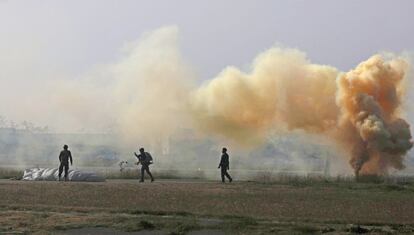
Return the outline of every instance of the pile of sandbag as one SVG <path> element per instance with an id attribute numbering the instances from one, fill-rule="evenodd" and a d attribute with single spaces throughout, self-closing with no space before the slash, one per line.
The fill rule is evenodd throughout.
<path id="1" fill-rule="evenodd" d="M 59 179 L 58 175 L 59 173 L 57 168 L 31 168 L 25 170 L 24 173 L 22 180 L 35 181 L 55 181 Z M 106 180 L 103 177 L 99 176 L 95 173 L 91 172 L 83 172 L 76 170 L 69 170 L 68 175 L 68 180 L 71 181 L 76 181 L 97 182 L 101 182 Z M 64 178 L 64 171 L 62 174 L 62 181 Z"/>

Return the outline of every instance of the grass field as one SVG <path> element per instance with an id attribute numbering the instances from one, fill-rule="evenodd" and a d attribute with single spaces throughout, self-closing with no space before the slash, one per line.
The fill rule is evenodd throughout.
<path id="1" fill-rule="evenodd" d="M 165 180 L 140 184 L 135 180 L 111 180 L 100 183 L 50 182 L 30 182 L 7 180 L 0 180 L 0 232 L 13 232 L 43 234 L 63 232 L 78 228 L 110 228 L 116 231 L 157 231 L 167 234 L 184 234 L 196 231 L 209 231 L 213 234 L 220 232 L 231 234 L 298 234 L 321 233 L 332 234 L 356 232 L 391 233 L 414 233 L 414 184 L 407 182 L 357 183 L 349 181 L 317 181 L 301 180 L 269 183 L 249 182 L 237 182 L 229 184 L 207 181 L 184 180 L 180 181 Z"/>

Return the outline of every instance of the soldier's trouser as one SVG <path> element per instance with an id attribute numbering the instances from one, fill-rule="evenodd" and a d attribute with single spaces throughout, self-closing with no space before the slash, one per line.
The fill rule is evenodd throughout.
<path id="1" fill-rule="evenodd" d="M 65 168 L 65 174 L 64 176 L 66 180 L 68 176 L 69 164 L 70 163 L 67 163 L 61 162 L 59 168 L 59 177 L 60 179 L 63 171 L 63 168 Z"/>
<path id="2" fill-rule="evenodd" d="M 222 182 L 225 182 L 225 177 L 227 177 L 229 181 L 232 181 L 232 179 L 230 175 L 228 174 L 227 169 L 226 167 L 221 167 L 221 174 Z"/>
<path id="3" fill-rule="evenodd" d="M 146 170 L 147 174 L 151 177 L 151 180 L 153 180 L 153 177 L 149 169 L 149 166 L 147 165 L 142 165 L 141 170 L 141 181 L 144 181 L 144 173 Z"/>

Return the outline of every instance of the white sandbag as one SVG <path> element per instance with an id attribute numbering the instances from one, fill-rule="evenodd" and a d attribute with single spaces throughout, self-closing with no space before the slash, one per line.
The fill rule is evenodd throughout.
<path id="1" fill-rule="evenodd" d="M 24 170 L 23 180 L 34 181 L 55 181 L 59 179 L 58 174 L 58 169 L 56 168 L 32 168 Z M 71 181 L 78 181 L 97 182 L 101 182 L 106 180 L 103 177 L 99 176 L 92 172 L 83 172 L 76 170 L 69 170 L 68 175 L 68 180 Z M 64 179 L 64 171 L 62 174 L 62 179 Z"/>

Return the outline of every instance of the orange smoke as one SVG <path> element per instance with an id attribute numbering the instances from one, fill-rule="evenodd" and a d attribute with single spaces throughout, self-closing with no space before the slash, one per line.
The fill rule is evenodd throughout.
<path id="1" fill-rule="evenodd" d="M 233 67 L 227 68 L 216 77 L 193 92 L 191 106 L 191 111 L 199 127 L 206 132 L 219 134 L 246 145 L 260 143 L 270 131 L 281 129 L 300 129 L 313 133 L 321 134 L 333 139 L 349 153 L 350 163 L 356 174 L 385 174 L 389 168 L 403 169 L 403 157 L 412 146 L 409 124 L 401 118 L 400 109 L 403 90 L 403 81 L 407 73 L 408 63 L 402 59 L 392 59 L 388 61 L 378 55 L 373 56 L 348 73 L 341 73 L 329 66 L 311 64 L 303 53 L 297 50 L 273 48 L 258 56 L 254 62 L 252 72 L 248 74 Z"/>
<path id="2" fill-rule="evenodd" d="M 334 141 L 345 150 L 350 159 L 350 163 L 357 174 L 385 174 L 390 168 L 403 169 L 404 155 L 412 148 L 411 135 L 408 123 L 401 116 L 401 106 L 408 63 L 400 58 L 386 59 L 378 55 L 373 56 L 348 73 L 343 73 L 331 66 L 312 64 L 303 52 L 293 49 L 272 48 L 260 54 L 254 61 L 250 72 L 244 72 L 234 67 L 227 67 L 215 78 L 197 87 L 192 70 L 182 57 L 178 48 L 178 29 L 174 27 L 165 27 L 148 34 L 135 43 L 131 44 L 126 57 L 117 63 L 109 66 L 102 73 L 105 79 L 87 79 L 73 85 L 63 85 L 63 89 L 53 89 L 54 101 L 64 117 L 73 114 L 73 119 L 87 127 L 94 126 L 112 126 L 121 136 L 121 143 L 131 146 L 144 140 L 169 136 L 179 128 L 194 128 L 208 134 L 220 135 L 246 146 L 251 146 L 262 143 L 271 133 L 297 129 L 324 136 Z M 74 106 L 73 97 L 82 97 Z"/>
<path id="3" fill-rule="evenodd" d="M 364 174 L 377 174 L 386 172 L 388 168 L 402 169 L 404 167 L 403 162 L 403 157 L 412 146 L 411 135 L 408 123 L 400 117 L 400 108 L 402 96 L 402 83 L 409 65 L 402 59 L 394 59 L 386 62 L 381 56 L 376 55 L 359 65 L 353 70 L 345 74 L 340 75 L 337 80 L 338 87 L 337 98 L 337 103 L 341 110 L 338 126 L 338 130 L 342 137 L 346 136 L 346 139 L 342 138 L 345 144 L 352 150 L 350 163 L 358 175 L 359 171 Z"/>

